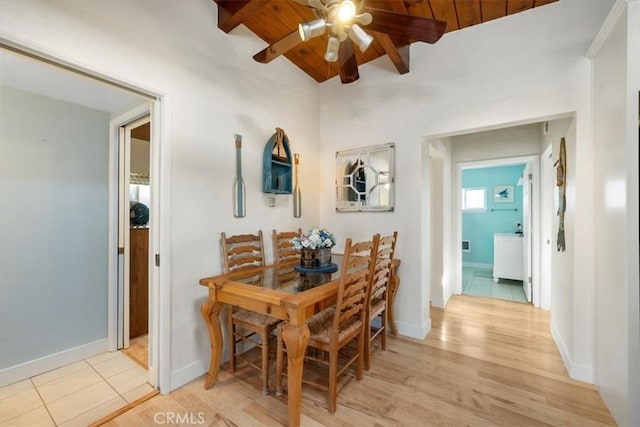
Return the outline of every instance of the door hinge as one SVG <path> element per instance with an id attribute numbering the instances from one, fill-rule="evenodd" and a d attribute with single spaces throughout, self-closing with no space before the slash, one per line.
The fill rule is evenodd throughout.
<path id="1" fill-rule="evenodd" d="M 155 254 L 155 266 L 158 267 L 160 266 L 160 256 L 159 254 Z"/>
<path id="2" fill-rule="evenodd" d="M 532 278 L 530 275 L 528 278 L 528 283 L 531 284 L 532 284 Z"/>
<path id="3" fill-rule="evenodd" d="M 124 254 L 125 252 L 125 248 L 123 247 L 118 247 L 118 254 L 121 255 L 119 254 Z"/>

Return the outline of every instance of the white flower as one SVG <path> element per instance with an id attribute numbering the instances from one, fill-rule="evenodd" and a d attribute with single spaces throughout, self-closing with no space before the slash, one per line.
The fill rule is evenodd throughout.
<path id="1" fill-rule="evenodd" d="M 330 248 L 336 245 L 335 237 L 327 231 L 323 229 L 314 228 L 298 237 L 293 237 L 292 242 L 295 249 L 299 250 L 303 248 L 315 249 L 320 248 Z"/>

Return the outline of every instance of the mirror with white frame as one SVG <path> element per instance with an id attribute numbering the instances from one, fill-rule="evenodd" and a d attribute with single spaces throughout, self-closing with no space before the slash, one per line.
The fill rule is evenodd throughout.
<path id="1" fill-rule="evenodd" d="M 395 161 L 395 143 L 389 143 L 381 145 L 359 148 L 336 152 L 336 211 L 341 212 L 374 211 L 393 211 L 394 207 Z"/>

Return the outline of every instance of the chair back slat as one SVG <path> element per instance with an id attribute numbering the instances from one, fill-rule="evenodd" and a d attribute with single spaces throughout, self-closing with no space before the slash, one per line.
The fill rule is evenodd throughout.
<path id="1" fill-rule="evenodd" d="M 395 251 L 395 247 L 397 239 L 397 232 L 394 232 L 392 235 L 381 237 L 378 245 L 374 274 L 369 292 L 367 304 L 370 305 L 372 301 L 387 300 L 387 289 L 391 274 L 392 263 Z"/>
<path id="2" fill-rule="evenodd" d="M 364 241 L 353 244 L 349 237 L 346 242 L 341 276 L 336 303 L 336 308 L 330 338 L 331 342 L 337 343 L 339 334 L 341 330 L 341 325 L 358 320 L 364 323 L 366 311 L 365 305 L 374 268 L 374 256 L 377 252 L 379 236 L 377 233 L 370 241 Z"/>
<path id="3" fill-rule="evenodd" d="M 236 235 L 227 237 L 225 232 L 221 232 L 221 242 L 223 253 L 225 272 L 230 272 L 242 269 L 256 267 L 265 265 L 264 258 L 264 248 L 262 231 L 261 230 L 256 234 L 248 234 Z"/>
<path id="4" fill-rule="evenodd" d="M 302 234 L 302 230 L 292 231 L 278 232 L 274 229 L 272 233 L 273 252 L 274 264 L 280 264 L 289 263 L 299 259 L 301 254 L 294 247 L 292 241 L 293 238 Z"/>
<path id="5" fill-rule="evenodd" d="M 382 249 L 378 251 L 378 257 L 381 258 L 392 258 L 393 252 L 394 252 L 394 248 L 390 246 L 383 246 Z"/>
<path id="6" fill-rule="evenodd" d="M 375 270 L 370 292 L 370 299 L 375 300 L 382 297 L 387 287 L 391 272 L 391 259 L 387 258 L 382 258 L 379 250 L 377 259 L 376 261 Z M 386 253 L 390 256 L 390 251 Z"/>
<path id="7" fill-rule="evenodd" d="M 359 305 L 354 305 L 350 308 L 342 313 L 339 320 L 341 324 L 342 324 L 353 317 L 358 317 L 356 316 L 362 309 L 362 304 L 357 304 Z"/>
<path id="8" fill-rule="evenodd" d="M 251 245 L 230 247 L 228 253 L 229 256 L 243 256 L 241 255 L 250 256 L 254 256 L 254 258 L 261 258 L 261 249 L 259 245 L 255 245 Z"/>
<path id="9" fill-rule="evenodd" d="M 357 292 L 359 293 L 355 294 L 348 298 L 345 298 L 344 303 L 345 307 L 350 307 L 355 306 L 364 302 L 365 296 L 360 294 L 362 294 L 362 292 Z"/>

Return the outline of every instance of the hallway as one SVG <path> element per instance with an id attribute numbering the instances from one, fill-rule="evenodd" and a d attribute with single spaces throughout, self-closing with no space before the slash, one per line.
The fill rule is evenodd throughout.
<path id="1" fill-rule="evenodd" d="M 500 279 L 498 283 L 494 283 L 492 269 L 475 267 L 463 266 L 463 288 L 462 290 L 463 294 L 501 299 L 509 301 L 527 302 L 523 287 L 522 281 L 504 279 Z"/>

